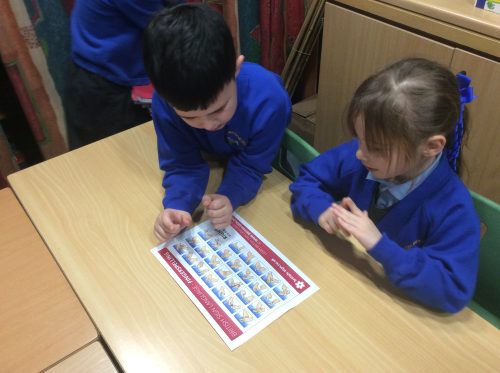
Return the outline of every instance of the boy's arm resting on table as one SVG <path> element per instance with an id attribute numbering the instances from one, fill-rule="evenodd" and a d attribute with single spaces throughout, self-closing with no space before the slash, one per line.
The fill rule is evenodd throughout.
<path id="1" fill-rule="evenodd" d="M 308 163 L 301 166 L 299 176 L 290 186 L 290 191 L 292 192 L 291 207 L 294 216 L 313 222 L 317 225 L 319 216 L 336 200 L 348 195 L 350 182 L 350 176 L 357 161 L 352 159 L 357 148 L 357 142 L 352 141 L 331 149 L 320 155 Z"/>
<path id="2" fill-rule="evenodd" d="M 190 136 L 182 131 L 188 131 L 187 127 L 185 128 L 178 128 L 172 125 L 166 118 L 160 117 L 153 112 L 154 125 L 157 137 L 159 162 L 161 169 L 165 172 L 162 184 L 165 189 L 165 195 L 163 199 L 163 207 L 181 210 L 192 213 L 201 201 L 207 185 L 209 176 L 209 166 L 202 158 L 198 147 L 189 141 Z"/>
<path id="3" fill-rule="evenodd" d="M 272 171 L 272 163 L 276 155 L 282 139 L 285 129 L 289 122 L 291 113 L 291 105 L 284 105 L 272 111 L 265 111 L 254 119 L 260 122 L 257 127 L 261 129 L 253 134 L 248 140 L 248 145 L 238 153 L 232 155 L 229 159 L 225 173 L 217 192 L 228 197 L 234 210 L 253 199 L 256 195 L 263 181 L 263 175 Z"/>
<path id="4" fill-rule="evenodd" d="M 368 253 L 382 264 L 390 281 L 412 298 L 428 306 L 452 313 L 457 312 L 467 305 L 474 293 L 479 259 L 479 223 L 472 208 L 464 205 L 450 208 L 441 221 L 435 221 L 427 240 L 420 246 L 404 249 L 384 234 L 378 243 Z"/>

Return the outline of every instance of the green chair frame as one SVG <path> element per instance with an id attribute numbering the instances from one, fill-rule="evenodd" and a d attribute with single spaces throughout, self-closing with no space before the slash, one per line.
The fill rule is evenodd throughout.
<path id="1" fill-rule="evenodd" d="M 469 307 L 483 318 L 500 329 L 500 205 L 492 201 L 477 193 L 471 191 L 474 204 L 482 225 L 482 233 L 484 226 L 486 229 L 480 241 L 480 259 L 476 290 Z"/>
<path id="2" fill-rule="evenodd" d="M 301 164 L 309 161 L 319 155 L 319 152 L 298 135 L 289 129 L 287 128 L 285 132 L 277 155 L 273 163 L 273 167 L 292 180 L 295 180 L 298 175 L 298 169 Z"/>

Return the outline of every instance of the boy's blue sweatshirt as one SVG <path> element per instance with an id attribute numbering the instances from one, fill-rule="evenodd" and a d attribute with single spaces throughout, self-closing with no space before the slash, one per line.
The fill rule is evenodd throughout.
<path id="1" fill-rule="evenodd" d="M 71 30 L 72 40 L 71 53 L 74 63 L 83 68 L 117 84 L 126 86 L 144 85 L 150 83 L 143 64 L 142 53 L 142 33 L 155 13 L 164 6 L 166 0 L 77 0 L 71 15 Z"/>
<path id="2" fill-rule="evenodd" d="M 228 158 L 228 162 L 222 181 L 216 193 L 228 196 L 234 210 L 254 198 L 262 182 L 263 174 L 271 172 L 272 168 L 271 164 L 276 154 L 286 127 L 291 119 L 291 102 L 279 76 L 256 64 L 244 62 L 236 79 L 238 104 L 234 115 L 223 129 L 216 131 L 208 131 L 191 127 L 182 120 L 169 105 L 155 92 L 153 96 L 152 110 L 157 139 L 160 168 L 165 171 L 163 183 L 166 192 L 163 202 L 164 207 L 182 210 L 192 213 L 199 204 L 207 186 L 209 171 L 208 163 L 202 157 L 201 151 Z"/>
<path id="3" fill-rule="evenodd" d="M 376 225 L 383 235 L 381 239 L 368 253 L 382 264 L 390 281 L 412 298 L 426 305 L 448 312 L 457 312 L 468 304 L 474 293 L 478 268 L 479 254 L 480 224 L 469 192 L 462 182 L 450 167 L 446 158 L 442 156 L 438 166 L 416 189 L 392 207 Z M 294 215 L 317 223 L 319 216 L 335 201 L 347 196 L 351 197 L 361 210 L 368 210 L 378 183 L 366 178 L 368 172 L 355 156 L 358 145 L 357 139 L 340 146 L 332 148 L 301 168 L 300 175 L 290 187 L 292 194 L 291 207 Z"/>

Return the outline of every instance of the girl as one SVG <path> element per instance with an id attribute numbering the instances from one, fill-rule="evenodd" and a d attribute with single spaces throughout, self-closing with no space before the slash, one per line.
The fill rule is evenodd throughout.
<path id="1" fill-rule="evenodd" d="M 463 114 L 465 104 L 474 98 L 469 78 L 462 74 L 455 76 L 447 69 L 437 63 L 423 59 L 412 58 L 397 62 L 365 80 L 357 90 L 348 108 L 347 117 L 348 128 L 355 139 L 326 152 L 302 167 L 298 178 L 290 187 L 292 194 L 291 206 L 294 216 L 315 222 L 329 233 L 334 233 L 339 229 L 355 237 L 373 258 L 382 264 L 390 281 L 412 298 L 426 305 L 448 312 L 457 312 L 467 304 L 473 295 L 478 267 L 480 226 L 469 192 L 456 173 L 459 166 L 458 158 L 465 129 Z"/>

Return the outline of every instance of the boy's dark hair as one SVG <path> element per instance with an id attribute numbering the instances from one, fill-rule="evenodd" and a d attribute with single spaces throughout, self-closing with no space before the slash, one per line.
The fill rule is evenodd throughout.
<path id="1" fill-rule="evenodd" d="M 365 139 L 369 151 L 376 149 L 386 156 L 390 156 L 391 152 L 397 149 L 403 152 L 408 160 L 413 160 L 417 147 L 424 140 L 434 135 L 441 134 L 445 136 L 447 141 L 446 148 L 453 147 L 454 143 L 454 130 L 460 114 L 460 95 L 456 76 L 447 68 L 435 62 L 420 58 L 409 58 L 397 62 L 372 75 L 361 84 L 356 91 L 347 111 L 347 124 L 351 134 L 355 135 L 354 124 L 357 117 L 362 114 L 365 125 Z M 463 125 L 467 131 L 465 116 Z"/>
<path id="2" fill-rule="evenodd" d="M 182 4 L 171 8 L 167 8 L 156 14 L 146 29 L 143 38 L 143 55 L 146 71 L 157 92 L 171 105 L 177 109 L 187 111 L 205 109 L 216 100 L 219 94 L 227 83 L 234 79 L 236 70 L 236 54 L 231 33 L 223 18 L 218 12 L 203 4 Z"/>

